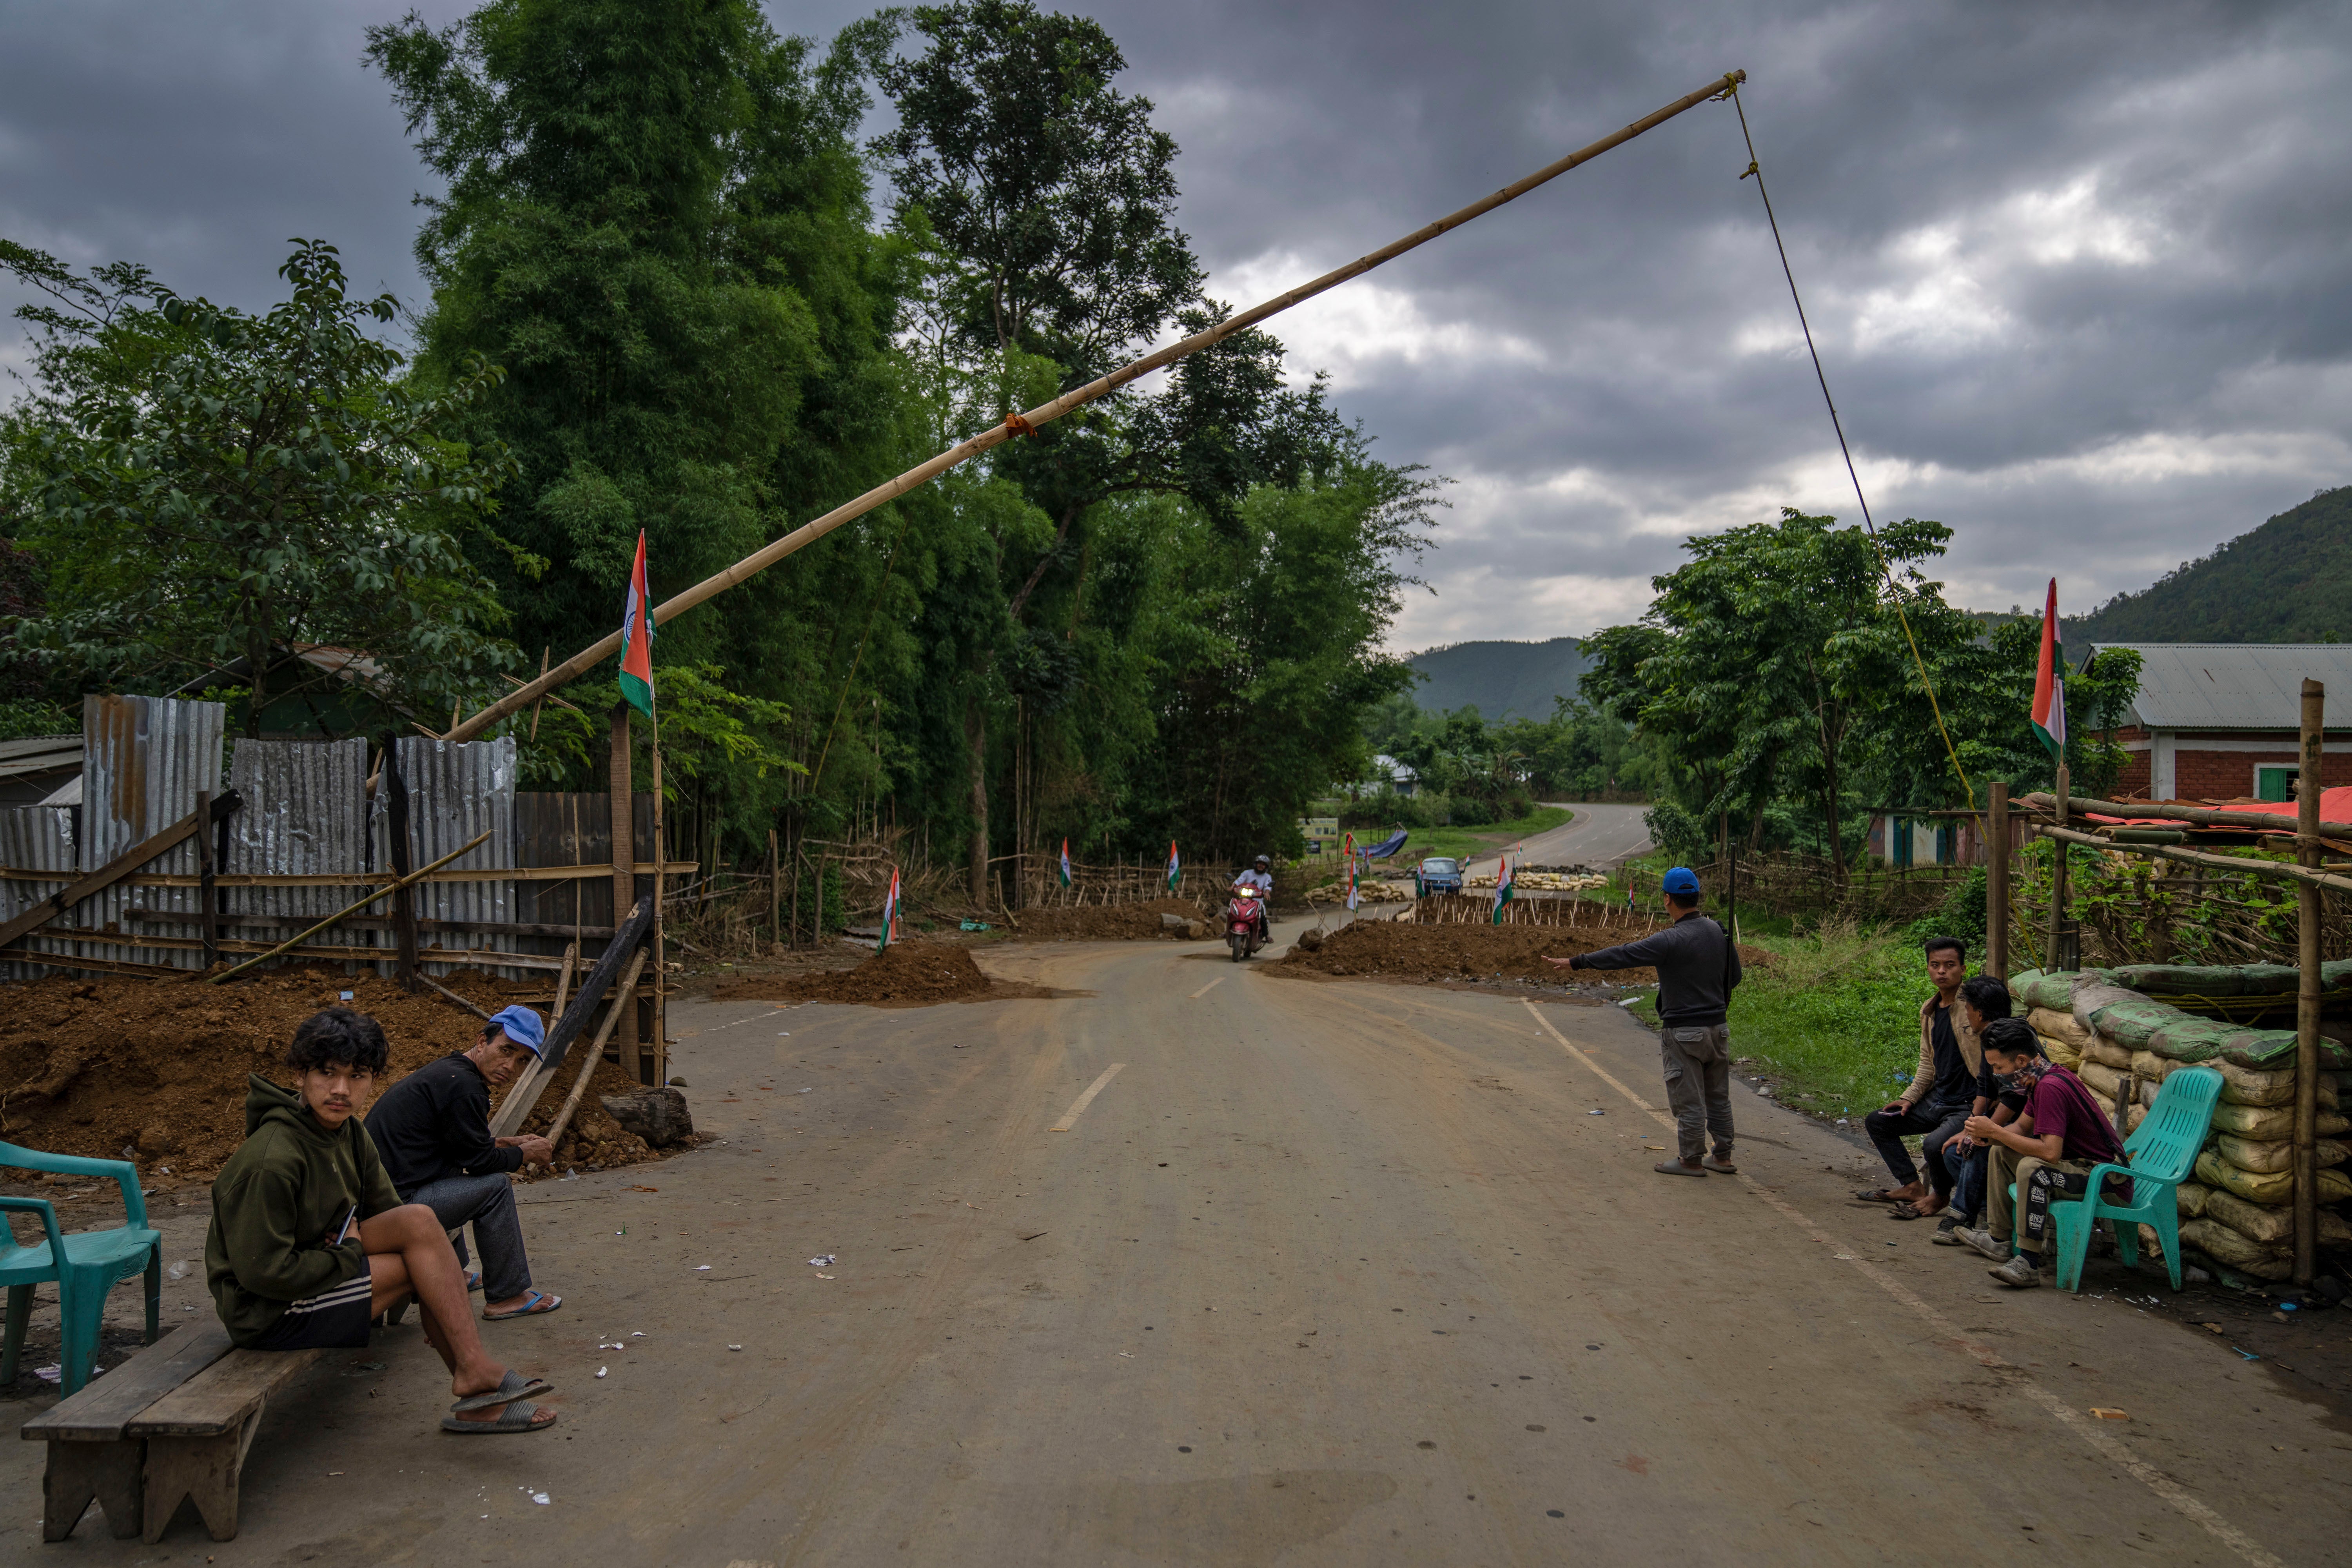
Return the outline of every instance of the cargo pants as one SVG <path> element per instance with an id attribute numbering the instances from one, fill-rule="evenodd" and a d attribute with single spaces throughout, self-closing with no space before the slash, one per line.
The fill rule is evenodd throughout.
<path id="1" fill-rule="evenodd" d="M 1680 1158 L 1686 1163 L 1698 1162 L 1706 1152 L 1711 1132 L 1716 1156 L 1727 1162 L 1733 1150 L 1734 1132 L 1729 1089 L 1728 1026 L 1662 1026 L 1660 1032 L 1663 1068 L 1668 1103 L 1675 1118 Z"/>

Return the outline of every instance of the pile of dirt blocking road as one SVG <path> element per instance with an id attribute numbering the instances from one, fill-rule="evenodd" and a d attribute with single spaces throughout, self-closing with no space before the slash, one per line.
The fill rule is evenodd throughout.
<path id="1" fill-rule="evenodd" d="M 1423 983 L 1495 981 L 1562 983 L 1570 973 L 1542 962 L 1543 955 L 1568 957 L 1638 938 L 1643 932 L 1471 923 L 1424 925 L 1379 920 L 1353 923 L 1325 933 L 1321 946 L 1312 952 L 1295 943 L 1276 971 Z M 1655 970 L 1643 968 L 1605 972 L 1578 971 L 1574 979 L 1629 986 L 1656 984 Z M 1763 956 L 1754 950 L 1742 949 L 1743 962 L 1757 963 Z"/>
<path id="2" fill-rule="evenodd" d="M 778 1000 L 889 1006 L 919 1006 L 945 1003 L 1039 996 L 1052 994 L 1024 984 L 992 980 L 980 969 L 966 948 L 956 943 L 901 941 L 851 968 L 766 977 L 746 976 L 726 982 L 712 992 L 715 1000 Z"/>
<path id="3" fill-rule="evenodd" d="M 1022 940 L 1110 941 L 1173 939 L 1187 940 L 1185 931 L 1166 926 L 1162 915 L 1176 915 L 1189 921 L 1204 921 L 1202 907 L 1188 900 L 1163 898 L 1130 904 L 1108 906 L 1044 907 L 1020 910 L 1011 921 L 1012 931 Z"/>
<path id="4" fill-rule="evenodd" d="M 377 1092 L 415 1068 L 475 1042 L 481 1022 L 430 991 L 411 994 L 391 978 L 308 971 L 273 971 L 220 986 L 145 977 L 47 978 L 0 987 L 0 1139 L 45 1152 L 136 1161 L 147 1180 L 167 1185 L 208 1178 L 243 1139 L 247 1075 L 290 1083 L 283 1055 L 297 1025 L 323 1007 L 346 1005 L 373 1017 L 385 1031 L 392 1059 Z M 588 1095 L 559 1153 L 559 1163 L 619 1164 L 649 1158 L 652 1152 L 604 1114 L 597 1096 L 627 1092 L 636 1086 L 620 1065 L 600 1061 Z M 545 984 L 503 983 L 478 971 L 463 971 L 442 983 L 490 1012 L 519 996 L 545 996 Z M 542 1096 L 525 1130 L 544 1131 L 577 1069 L 570 1067 Z"/>

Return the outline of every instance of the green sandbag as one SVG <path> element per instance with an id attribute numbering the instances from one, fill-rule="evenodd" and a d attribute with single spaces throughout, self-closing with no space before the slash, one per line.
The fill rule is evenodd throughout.
<path id="1" fill-rule="evenodd" d="M 2202 966 L 2147 963 L 2121 966 L 2107 972 L 2113 983 L 2147 994 L 2215 997 L 2289 994 L 2297 990 L 2300 971 L 2292 966 L 2270 964 L 2232 966 Z"/>
<path id="2" fill-rule="evenodd" d="M 2011 987 L 2013 997 L 2029 1007 L 2044 1007 L 2062 1012 L 2072 1012 L 2074 984 L 2080 975 L 2077 972 L 2049 972 L 2032 971 L 2011 981 Z"/>
<path id="3" fill-rule="evenodd" d="M 2248 1202 L 2266 1206 L 2280 1206 L 2293 1202 L 2294 1173 L 2255 1173 L 2229 1164 L 2211 1150 L 2200 1153 L 2194 1166 L 2197 1181 L 2210 1187 L 2225 1190 Z M 2352 1179 L 2339 1168 L 2318 1172 L 2317 1202 L 2331 1205 L 2352 1197 Z"/>

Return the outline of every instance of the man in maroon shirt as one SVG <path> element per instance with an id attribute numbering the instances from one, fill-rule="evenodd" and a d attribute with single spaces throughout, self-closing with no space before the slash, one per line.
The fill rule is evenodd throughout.
<path id="1" fill-rule="evenodd" d="M 1989 1273 L 2011 1288 L 2036 1288 L 2053 1237 L 2049 1210 L 2053 1202 L 2079 1199 L 2087 1189 L 2089 1173 L 2097 1163 L 2126 1164 L 2128 1159 L 2096 1101 L 2074 1074 L 2048 1061 L 2033 1031 L 2023 1020 L 2010 1018 L 1989 1022 L 1981 1037 L 1985 1063 L 1999 1080 L 2026 1095 L 2026 1108 L 2013 1123 L 2002 1127 L 1985 1116 L 1972 1116 L 1963 1127 L 1967 1135 L 1990 1146 L 1986 1228 L 1957 1232 L 1965 1243 L 2000 1263 Z M 2010 1256 L 2013 1203 L 2009 1192 L 2013 1183 L 2023 1208 L 2024 1221 L 2015 1257 Z M 2109 1175 L 2110 1191 L 2126 1183 L 2126 1177 Z"/>

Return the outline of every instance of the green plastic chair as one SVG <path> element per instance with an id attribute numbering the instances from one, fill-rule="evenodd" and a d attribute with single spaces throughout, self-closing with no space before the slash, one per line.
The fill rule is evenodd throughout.
<path id="1" fill-rule="evenodd" d="M 116 1181 L 122 1194 L 127 1223 L 110 1228 L 68 1234 L 60 1232 L 51 1205 L 39 1199 L 6 1199 L 5 1210 L 40 1213 L 47 1238 L 34 1247 L 21 1246 L 9 1235 L 0 1246 L 0 1284 L 7 1288 L 5 1340 L 0 1340 L 0 1388 L 14 1382 L 31 1309 L 34 1284 L 55 1281 L 59 1288 L 61 1324 L 60 1387 L 69 1396 L 89 1383 L 97 1356 L 105 1300 L 114 1283 L 145 1272 L 146 1343 L 158 1339 L 162 1270 L 160 1231 L 149 1228 L 136 1167 L 130 1163 L 45 1153 L 0 1142 L 0 1166 Z"/>
<path id="2" fill-rule="evenodd" d="M 2092 1170 L 2082 1199 L 2051 1205 L 2056 1224 L 2057 1281 L 2061 1289 L 2077 1291 L 2095 1226 L 2104 1220 L 2111 1226 L 2120 1259 L 2128 1267 L 2137 1267 L 2138 1226 L 2145 1223 L 2155 1229 L 2174 1291 L 2182 1288 L 2176 1187 L 2189 1175 L 2205 1138 L 2224 1079 L 2213 1067 L 2179 1068 L 2164 1079 L 2154 1105 L 2124 1143 L 2129 1165 L 2101 1163 Z M 2131 1178 L 2131 1197 L 2123 1203 L 2104 1196 L 2105 1179 L 2117 1172 Z"/>

